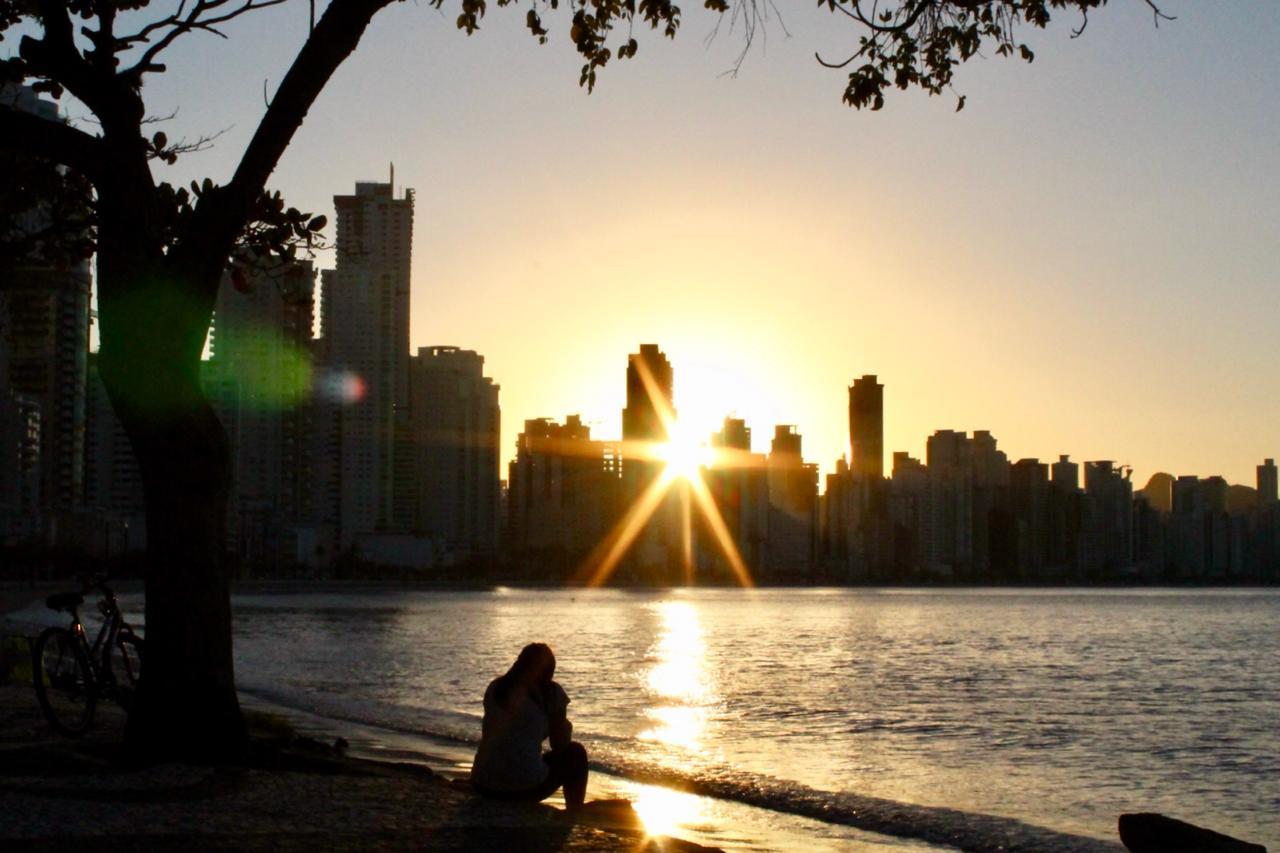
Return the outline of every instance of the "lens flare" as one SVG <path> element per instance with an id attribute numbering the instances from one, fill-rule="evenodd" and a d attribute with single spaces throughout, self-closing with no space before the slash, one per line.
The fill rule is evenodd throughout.
<path id="1" fill-rule="evenodd" d="M 754 586 L 753 581 L 720 511 L 702 476 L 705 469 L 717 465 L 729 468 L 750 466 L 750 453 L 709 449 L 697 440 L 686 426 L 677 421 L 668 401 L 642 359 L 636 362 L 639 376 L 661 422 L 667 440 L 660 442 L 629 441 L 619 444 L 624 460 L 663 463 L 662 473 L 649 483 L 579 569 L 578 580 L 592 586 L 604 585 L 674 487 L 680 487 L 685 581 L 692 584 L 694 565 L 692 534 L 692 512 L 695 505 L 740 584 L 745 587 Z"/>
<path id="2" fill-rule="evenodd" d="M 691 480 L 700 476 L 700 471 L 711 464 L 713 460 L 712 450 L 698 441 L 688 428 L 678 422 L 673 422 L 670 427 L 670 436 L 667 442 L 657 445 L 653 451 L 657 458 L 665 463 L 664 476 L 670 479 L 680 479 Z"/>
<path id="3" fill-rule="evenodd" d="M 361 402 L 367 396 L 367 385 L 364 379 L 356 373 L 349 371 L 328 371 L 317 379 L 316 386 L 316 394 L 320 399 L 344 405 L 351 405 Z"/>

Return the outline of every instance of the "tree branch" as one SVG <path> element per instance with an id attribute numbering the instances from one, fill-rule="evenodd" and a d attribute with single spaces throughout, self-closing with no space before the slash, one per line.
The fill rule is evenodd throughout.
<path id="1" fill-rule="evenodd" d="M 101 140 L 61 122 L 50 121 L 26 112 L 0 106 L 0 148 L 23 155 L 47 159 L 66 166 L 94 181 L 99 177 L 103 161 Z"/>
<path id="2" fill-rule="evenodd" d="M 186 17 L 180 18 L 185 1 L 174 15 L 149 25 L 134 35 L 127 37 L 128 42 L 149 42 L 152 33 L 167 26 L 172 27 L 157 42 L 149 47 L 138 61 L 122 75 L 131 79 L 139 79 L 143 73 L 164 70 L 164 66 L 155 62 L 158 55 L 170 46 L 177 38 L 186 33 L 199 30 L 226 38 L 224 34 L 216 29 L 216 25 L 227 22 L 249 12 L 281 4 L 288 0 L 245 0 L 244 4 L 233 11 L 207 18 L 201 16 L 227 4 L 228 0 L 198 0 Z"/>
<path id="3" fill-rule="evenodd" d="M 208 263 L 223 263 L 232 243 L 242 227 L 252 205 L 264 189 L 266 181 L 305 118 L 311 106 L 341 63 L 354 51 L 373 16 L 394 0 L 333 0 L 323 14 L 284 77 L 229 183 L 201 196 L 192 233 L 215 257 L 204 258 Z"/>
<path id="4" fill-rule="evenodd" d="M 59 83 L 97 115 L 107 129 L 139 120 L 141 116 L 142 105 L 137 95 L 117 81 L 112 70 L 100 71 L 83 56 L 75 45 L 73 28 L 67 5 L 57 0 L 37 0 L 37 16 L 43 28 L 43 37 L 38 39 L 28 35 L 21 37 L 19 54 L 37 74 Z"/>

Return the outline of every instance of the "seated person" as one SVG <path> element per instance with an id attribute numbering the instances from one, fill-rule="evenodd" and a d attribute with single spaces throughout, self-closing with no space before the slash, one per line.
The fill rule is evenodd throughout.
<path id="1" fill-rule="evenodd" d="M 471 780 L 475 790 L 485 796 L 504 800 L 541 801 L 563 786 L 567 809 L 576 812 L 584 803 L 588 773 L 586 751 L 581 744 L 571 741 L 572 726 L 566 715 L 569 700 L 564 690 L 554 680 L 555 658 L 547 644 L 533 643 L 524 648 L 508 672 L 492 681 L 485 692 L 482 737 L 471 769 Z M 542 741 L 549 738 L 551 750 L 542 754 Z"/>

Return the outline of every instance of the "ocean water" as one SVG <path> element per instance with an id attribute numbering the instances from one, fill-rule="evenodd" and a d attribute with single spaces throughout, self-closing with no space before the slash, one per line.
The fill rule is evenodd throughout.
<path id="1" fill-rule="evenodd" d="M 545 641 L 555 649 L 577 739 L 585 742 L 607 793 L 627 795 L 662 831 L 732 847 L 814 849 L 943 845 L 973 850 L 1114 850 L 1116 817 L 1124 811 L 1158 811 L 1273 847 L 1280 844 L 1280 591 L 910 590 L 499 590 L 488 592 L 398 591 L 235 595 L 237 677 L 244 693 L 318 720 L 342 721 L 385 750 L 442 755 L 463 767 L 479 734 L 482 691 L 528 641 Z"/>

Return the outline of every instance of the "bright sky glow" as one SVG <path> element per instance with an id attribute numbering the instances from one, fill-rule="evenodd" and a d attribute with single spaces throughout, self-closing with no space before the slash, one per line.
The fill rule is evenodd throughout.
<path id="1" fill-rule="evenodd" d="M 886 385 L 886 449 L 920 453 L 934 428 L 991 429 L 1010 456 L 1107 458 L 1133 465 L 1139 483 L 1157 469 L 1253 483 L 1253 465 L 1280 452 L 1280 272 L 1280 86 L 1280 4 L 1259 0 L 1223 3 L 1166 0 L 1162 7 L 1178 19 L 1154 29 L 1147 5 L 1133 0 L 1097 10 L 1081 39 L 1068 38 L 1077 21 L 1066 15 L 1046 33 L 1027 33 L 1038 54 L 1033 65 L 993 59 L 970 64 L 956 77 L 968 107 L 953 114 L 954 99 L 895 93 L 881 114 L 857 113 L 838 103 L 843 77 L 814 63 L 815 48 L 832 57 L 856 35 L 821 9 L 784 7 L 789 38 L 775 25 L 735 79 L 722 76 L 741 44 L 732 34 L 703 46 L 714 19 L 691 8 L 676 41 L 643 40 L 636 60 L 608 67 L 592 97 L 577 88 L 578 61 L 555 20 L 551 44 L 539 48 L 524 31 L 522 15 L 493 7 L 476 37 L 456 32 L 450 11 L 399 3 L 378 16 L 360 48 L 320 98 L 272 181 L 294 205 L 332 216 L 331 197 L 396 166 L 396 183 L 417 189 L 411 345 L 452 344 L 478 350 L 502 389 L 504 460 L 525 418 L 580 413 L 602 439 L 619 436 L 627 353 L 657 341 L 673 362 L 680 421 L 703 440 L 730 412 L 746 419 L 762 452 L 776 423 L 797 424 L 807 458 L 829 470 L 847 445 L 846 387 L 854 376 L 875 372 Z M 186 158 L 165 177 L 225 179 L 263 109 L 263 84 L 276 85 L 306 29 L 306 6 L 288 4 L 229 27 L 230 41 L 195 35 L 167 55 L 170 72 L 147 83 L 152 113 L 181 112 L 165 129 L 171 139 L 228 129 L 214 150 Z"/>
<path id="2" fill-rule="evenodd" d="M 668 442 L 659 446 L 654 450 L 657 456 L 665 465 L 666 476 L 688 480 L 697 477 L 700 469 L 711 464 L 714 458 L 711 450 L 706 444 L 706 438 L 702 436 L 680 422 L 676 422 Z"/>

